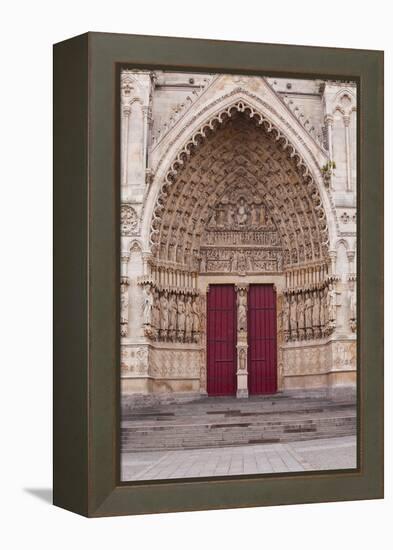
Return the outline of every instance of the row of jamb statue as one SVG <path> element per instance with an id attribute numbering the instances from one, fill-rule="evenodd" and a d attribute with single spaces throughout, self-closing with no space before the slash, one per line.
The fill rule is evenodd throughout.
<path id="1" fill-rule="evenodd" d="M 327 336 L 333 332 L 336 326 L 336 312 L 337 304 L 336 291 L 332 283 L 328 283 L 321 288 L 307 289 L 302 289 L 297 291 L 284 293 L 284 302 L 282 312 L 282 328 L 285 341 L 291 341 L 320 338 Z"/>
<path id="2" fill-rule="evenodd" d="M 179 290 L 160 289 L 149 282 L 143 285 L 143 318 L 144 332 L 146 336 L 153 340 L 160 341 L 166 341 L 184 343 L 198 343 L 200 339 L 201 319 L 199 296 L 195 291 L 191 292 L 185 289 Z"/>

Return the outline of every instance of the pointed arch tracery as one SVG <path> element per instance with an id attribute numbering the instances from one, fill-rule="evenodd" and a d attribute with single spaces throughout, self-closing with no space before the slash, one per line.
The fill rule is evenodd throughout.
<path id="1" fill-rule="evenodd" d="M 249 188 L 261 200 L 268 210 L 270 218 L 279 235 L 283 253 L 283 267 L 322 263 L 327 260 L 329 244 L 328 225 L 318 187 L 309 168 L 294 146 L 283 133 L 261 114 L 243 100 L 238 100 L 215 115 L 194 134 L 181 150 L 167 172 L 153 212 L 150 236 L 151 248 L 154 258 L 161 262 L 169 262 L 193 268 L 200 253 L 201 242 L 208 222 L 220 200 L 230 187 L 238 185 Z"/>

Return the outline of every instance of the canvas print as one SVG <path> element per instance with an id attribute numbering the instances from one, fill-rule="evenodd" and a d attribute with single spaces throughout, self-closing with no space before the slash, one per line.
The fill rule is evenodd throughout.
<path id="1" fill-rule="evenodd" d="M 126 482 L 314 472 L 357 468 L 356 263 L 356 161 L 357 143 L 356 118 L 357 91 L 356 82 L 231 74 L 208 74 L 126 68 L 120 70 L 119 90 L 121 233 L 120 323 L 121 450 L 121 481 Z"/>

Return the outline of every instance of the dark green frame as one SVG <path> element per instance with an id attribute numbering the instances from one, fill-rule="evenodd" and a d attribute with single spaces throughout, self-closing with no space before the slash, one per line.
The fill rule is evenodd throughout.
<path id="1" fill-rule="evenodd" d="M 54 504 L 89 517 L 117 515 L 379 498 L 383 498 L 383 52 L 371 51 L 97 33 L 89 33 L 54 45 L 54 483 Z M 356 470 L 302 474 L 152 483 L 120 484 L 118 477 L 117 450 L 119 400 L 119 224 L 117 72 L 120 65 L 255 74 L 314 77 L 357 80 L 359 84 L 358 199 L 358 262 L 359 298 L 358 302 L 359 428 L 360 469 Z"/>

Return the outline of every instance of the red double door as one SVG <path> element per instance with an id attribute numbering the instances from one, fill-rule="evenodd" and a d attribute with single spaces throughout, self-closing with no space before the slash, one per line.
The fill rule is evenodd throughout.
<path id="1" fill-rule="evenodd" d="M 236 379 L 237 361 L 236 347 L 237 329 L 236 291 L 234 285 L 210 285 L 207 303 L 207 388 L 208 394 L 214 396 L 235 395 L 237 383 Z M 248 386 L 249 394 L 268 394 L 277 392 L 276 317 L 276 298 L 273 285 L 264 285 L 250 285 L 248 292 Z"/>

